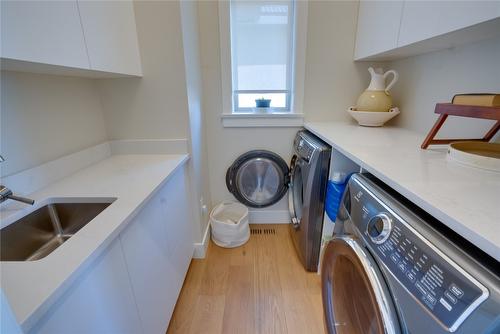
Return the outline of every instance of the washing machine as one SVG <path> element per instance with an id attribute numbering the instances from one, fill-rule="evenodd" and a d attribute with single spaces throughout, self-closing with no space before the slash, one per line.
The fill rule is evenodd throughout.
<path id="1" fill-rule="evenodd" d="M 438 334 L 443 333 L 500 333 L 500 284 L 498 261 L 485 254 L 452 231 L 405 200 L 371 175 L 355 174 L 348 183 L 337 218 L 333 239 L 327 244 L 322 261 L 322 291 L 325 326 L 329 334 L 404 333 Z"/>
<path id="2" fill-rule="evenodd" d="M 296 134 L 293 144 L 293 156 L 289 166 L 278 154 L 265 150 L 256 150 L 250 151 L 238 157 L 228 169 L 226 175 L 226 184 L 228 189 L 238 201 L 252 208 L 263 208 L 268 207 L 276 203 L 288 193 L 289 198 L 290 228 L 291 236 L 298 255 L 306 270 L 316 271 L 318 267 L 323 225 L 325 197 L 328 178 L 331 147 L 306 130 L 301 130 Z"/>

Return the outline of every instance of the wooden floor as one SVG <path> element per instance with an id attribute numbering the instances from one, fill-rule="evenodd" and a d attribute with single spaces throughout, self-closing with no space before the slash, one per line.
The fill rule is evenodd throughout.
<path id="1" fill-rule="evenodd" d="M 306 272 L 297 258 L 288 229 L 288 225 L 252 225 L 252 229 L 260 229 L 261 234 L 252 234 L 248 243 L 241 247 L 229 249 L 220 248 L 211 242 L 206 258 L 202 260 L 193 259 L 168 329 L 167 333 L 205 333 L 235 333 L 239 334 L 250 333 L 304 333 L 319 334 L 324 333 L 320 281 L 318 274 Z"/>

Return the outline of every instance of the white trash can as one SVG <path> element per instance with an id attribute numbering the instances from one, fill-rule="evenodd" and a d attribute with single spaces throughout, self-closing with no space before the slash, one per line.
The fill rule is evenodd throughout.
<path id="1" fill-rule="evenodd" d="M 249 220 L 248 216 L 249 216 L 248 208 L 241 203 L 233 202 L 223 202 L 215 207 L 210 213 L 211 233 L 212 239 L 215 244 L 221 247 L 228 248 L 232 248 L 240 246 L 247 242 L 250 236 Z"/>

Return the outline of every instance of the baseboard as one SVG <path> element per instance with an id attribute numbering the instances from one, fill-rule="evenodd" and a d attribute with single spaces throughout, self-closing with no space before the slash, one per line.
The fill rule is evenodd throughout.
<path id="1" fill-rule="evenodd" d="M 195 243 L 194 245 L 194 249 L 193 258 L 200 259 L 201 259 L 205 258 L 207 250 L 210 237 L 210 223 L 207 223 L 202 241 L 199 243 Z"/>
<path id="2" fill-rule="evenodd" d="M 114 140 L 110 141 L 112 155 L 119 154 L 186 154 L 188 151 L 188 143 L 187 139 L 128 139 L 124 140 Z"/>
<path id="3" fill-rule="evenodd" d="M 250 224 L 286 224 L 290 223 L 290 214 L 288 210 L 249 210 L 249 220 Z"/>

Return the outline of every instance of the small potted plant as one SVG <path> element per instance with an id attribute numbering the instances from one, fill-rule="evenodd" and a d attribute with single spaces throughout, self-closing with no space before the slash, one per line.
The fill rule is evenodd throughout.
<path id="1" fill-rule="evenodd" d="M 269 108 L 271 103 L 271 99 L 266 99 L 263 97 L 259 98 L 261 99 L 256 99 L 255 101 L 257 109 L 258 108 Z"/>

